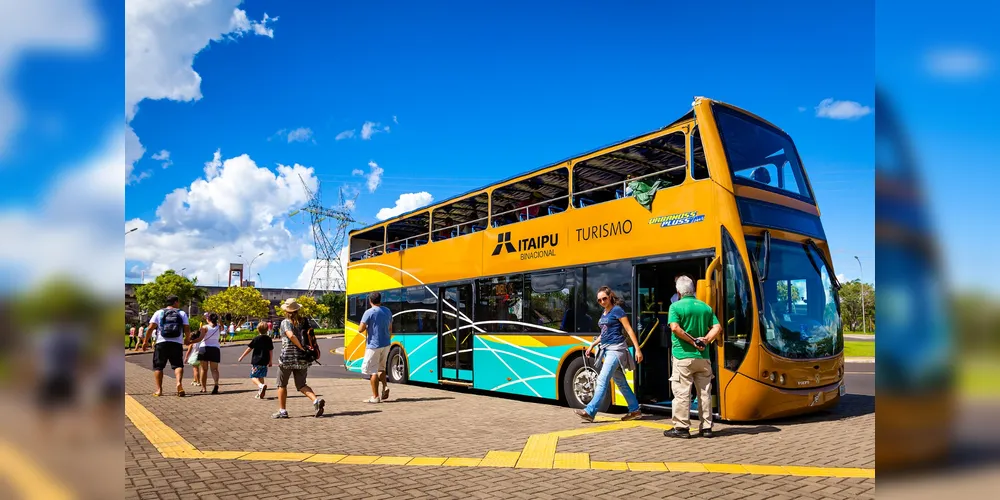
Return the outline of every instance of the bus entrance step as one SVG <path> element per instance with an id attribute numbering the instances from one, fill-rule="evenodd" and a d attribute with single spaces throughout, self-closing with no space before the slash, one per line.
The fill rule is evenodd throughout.
<path id="1" fill-rule="evenodd" d="M 465 387 L 469 388 L 473 387 L 473 383 L 469 382 L 457 381 L 451 380 L 439 379 L 439 384 L 444 384 Z"/>

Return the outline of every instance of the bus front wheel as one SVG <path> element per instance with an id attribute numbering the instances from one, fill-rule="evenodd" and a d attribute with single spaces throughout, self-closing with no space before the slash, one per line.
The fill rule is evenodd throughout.
<path id="1" fill-rule="evenodd" d="M 594 359 L 587 359 L 585 364 L 584 356 L 578 356 L 571 361 L 563 375 L 563 393 L 569 406 L 573 408 L 583 408 L 590 402 L 594 395 L 598 374 L 593 365 Z M 612 391 L 607 391 L 597 408 L 598 412 L 605 412 L 611 405 Z"/>
<path id="2" fill-rule="evenodd" d="M 391 383 L 404 384 L 408 382 L 408 369 L 406 359 L 401 348 L 395 346 L 391 348 L 388 358 L 387 378 Z"/>

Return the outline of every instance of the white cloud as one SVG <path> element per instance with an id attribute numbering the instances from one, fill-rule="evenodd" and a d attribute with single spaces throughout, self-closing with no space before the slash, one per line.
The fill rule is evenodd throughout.
<path id="1" fill-rule="evenodd" d="M 335 261 L 317 260 L 314 258 L 309 259 L 304 265 L 293 286 L 295 288 L 306 289 L 313 288 L 319 290 L 344 290 L 344 272 L 347 268 L 348 258 L 348 247 L 344 246 L 339 253 L 339 259 Z M 327 281 L 327 269 L 331 278 Z M 315 269 L 317 262 L 319 262 L 319 270 Z M 314 286 L 310 287 L 311 279 Z M 313 281 L 314 271 L 316 275 Z"/>
<path id="2" fill-rule="evenodd" d="M 304 206 L 308 201 L 302 181 L 314 192 L 318 185 L 313 169 L 296 164 L 292 166 L 278 165 L 275 171 L 258 165 L 246 154 L 222 160 L 221 151 L 215 151 L 212 160 L 205 163 L 204 176 L 168 194 L 157 209 L 155 221 L 132 219 L 125 226 L 142 228 L 126 238 L 125 259 L 144 263 L 148 275 L 154 276 L 166 269 L 186 267 L 188 276 L 197 276 L 203 282 L 215 282 L 217 276 L 226 277 L 230 262 L 242 262 L 236 255 L 265 253 L 254 262 L 252 272 L 262 272 L 270 262 L 300 258 L 303 253 L 303 238 L 295 236 L 286 226 L 287 215 L 290 210 Z"/>
<path id="3" fill-rule="evenodd" d="M 346 130 L 339 133 L 335 138 L 336 141 L 338 141 L 346 139 L 353 138 L 355 134 L 355 129 L 350 129 L 352 130 Z"/>
<path id="4" fill-rule="evenodd" d="M 100 41 L 99 18 L 90 0 L 34 0 L 29 2 L 0 2 L 0 19 L 4 20 L 0 35 L 0 158 L 8 151 L 8 144 L 12 134 L 19 128 L 23 113 L 19 102 L 9 86 L 14 80 L 13 76 L 22 57 L 26 52 L 47 51 L 59 52 L 74 51 L 89 51 L 97 48 Z"/>
<path id="5" fill-rule="evenodd" d="M 149 176 L 149 172 L 143 172 L 139 174 L 134 174 L 135 165 L 145 152 L 145 148 L 143 147 L 131 126 L 126 124 L 124 132 L 125 172 L 125 180 L 126 184 L 136 183 Z"/>
<path id="6" fill-rule="evenodd" d="M 353 169 L 352 171 L 352 175 L 355 176 L 362 176 L 364 175 L 364 171 L 361 169 Z"/>
<path id="7" fill-rule="evenodd" d="M 380 209 L 376 215 L 377 220 L 385 220 L 430 204 L 433 202 L 433 196 L 427 192 L 420 192 L 416 193 L 403 193 L 396 201 L 394 207 Z"/>
<path id="8" fill-rule="evenodd" d="M 381 183 L 382 176 L 385 170 L 372 160 L 368 163 L 370 170 L 366 180 L 367 187 L 370 193 L 374 193 L 375 191 Z"/>
<path id="9" fill-rule="evenodd" d="M 361 136 L 362 140 L 370 140 L 373 135 L 382 131 L 377 127 L 380 127 L 380 123 L 376 122 L 367 121 L 362 125 Z"/>
<path id="10" fill-rule="evenodd" d="M 298 142 L 304 142 L 312 140 L 313 132 L 310 128 L 300 127 L 288 132 L 287 137 L 287 143 Z"/>
<path id="11" fill-rule="evenodd" d="M 273 38 L 273 30 L 267 26 L 277 20 L 265 14 L 261 21 L 250 21 L 243 10 L 237 8 L 243 0 L 202 0 L 182 2 L 155 0 L 128 0 L 125 4 L 125 123 L 131 122 L 138 110 L 138 104 L 145 99 L 183 101 L 195 101 L 202 97 L 200 89 L 201 77 L 192 67 L 196 55 L 213 41 L 231 40 L 249 33 Z M 132 179 L 132 171 L 127 171 L 128 178 Z"/>
<path id="12" fill-rule="evenodd" d="M 154 160 L 161 161 L 162 168 L 166 169 L 174 163 L 170 159 L 170 152 L 164 149 L 150 157 Z"/>
<path id="13" fill-rule="evenodd" d="M 49 187 L 40 209 L 11 209 L 0 212 L 0 232 L 12 241 L 31 242 L 27 245 L 0 245 L 0 273 L 5 275 L 3 286 L 35 285 L 55 275 L 69 275 L 109 296 L 121 296 L 121 265 L 123 261 L 121 226 L 104 222 L 124 219 L 124 195 L 126 160 L 126 132 L 123 125 L 116 125 L 98 151 L 81 164 L 62 169 L 63 173 Z"/>
<path id="14" fill-rule="evenodd" d="M 356 201 L 352 199 L 345 200 L 344 207 L 344 208 L 350 211 L 353 211 L 356 207 Z"/>
<path id="15" fill-rule="evenodd" d="M 822 100 L 815 108 L 817 117 L 844 120 L 856 119 L 871 113 L 871 108 L 854 101 L 841 101 L 830 98 Z"/>
<path id="16" fill-rule="evenodd" d="M 841 273 L 836 275 L 837 280 L 841 283 L 846 283 L 846 278 L 845 274 Z"/>
<path id="17" fill-rule="evenodd" d="M 936 49 L 928 52 L 925 57 L 925 66 L 927 71 L 936 77 L 952 80 L 973 80 L 986 74 L 990 66 L 988 56 L 979 50 L 970 48 L 950 48 L 948 49 Z"/>
<path id="18" fill-rule="evenodd" d="M 392 118 L 393 123 L 398 124 L 398 120 L 396 115 L 393 115 Z"/>

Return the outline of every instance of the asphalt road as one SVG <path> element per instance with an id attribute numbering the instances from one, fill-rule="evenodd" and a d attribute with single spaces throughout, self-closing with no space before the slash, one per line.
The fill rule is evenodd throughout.
<path id="1" fill-rule="evenodd" d="M 332 378 L 353 378 L 360 377 L 360 375 L 348 372 L 343 365 L 343 356 L 334 354 L 330 352 L 343 345 L 343 336 L 327 339 L 319 338 L 318 342 L 322 350 L 320 365 L 313 365 L 309 370 L 309 377 Z M 241 363 L 236 362 L 246 348 L 245 344 L 231 346 L 223 345 L 221 351 L 220 374 L 221 378 L 249 378 L 251 355 L 247 355 Z M 127 356 L 126 360 L 148 368 L 152 367 L 152 355 L 151 350 L 144 354 Z M 269 370 L 268 378 L 273 378 L 277 372 L 277 356 L 280 351 L 280 341 L 275 341 L 275 350 L 273 356 L 274 365 Z M 185 366 L 185 378 L 190 380 L 191 374 L 191 368 Z M 209 375 L 209 383 L 211 383 L 211 375 Z"/>
<path id="2" fill-rule="evenodd" d="M 362 378 L 359 374 L 348 372 L 343 365 L 343 357 L 332 352 L 339 347 L 343 347 L 343 336 L 327 339 L 319 339 L 319 343 L 324 352 L 320 360 L 323 365 L 313 365 L 309 371 L 309 377 L 338 378 Z M 875 396 L 875 363 L 857 363 L 847 362 L 845 372 L 845 376 L 848 394 Z M 250 358 L 249 354 L 241 363 L 236 363 L 245 348 L 245 344 L 231 347 L 226 346 L 222 347 L 222 361 L 220 365 L 220 375 L 224 378 L 240 378 L 249 376 L 250 366 Z M 151 368 L 152 356 L 151 351 L 147 354 L 127 356 L 127 361 Z M 272 379 L 276 372 L 276 367 L 272 367 L 268 374 Z M 275 357 L 280 349 L 280 342 L 275 342 Z M 191 376 L 191 369 L 186 367 L 186 379 Z"/>

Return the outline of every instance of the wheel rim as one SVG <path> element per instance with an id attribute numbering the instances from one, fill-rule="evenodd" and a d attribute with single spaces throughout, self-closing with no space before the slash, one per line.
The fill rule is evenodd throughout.
<path id="1" fill-rule="evenodd" d="M 402 380 L 405 372 L 405 362 L 401 354 L 397 353 L 393 357 L 391 365 L 391 372 L 394 380 Z"/>
<path id="2" fill-rule="evenodd" d="M 587 404 L 592 400 L 596 386 L 597 372 L 591 368 L 587 367 L 582 367 L 573 375 L 573 391 L 575 396 L 580 403 Z"/>

